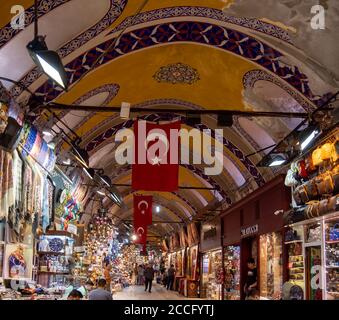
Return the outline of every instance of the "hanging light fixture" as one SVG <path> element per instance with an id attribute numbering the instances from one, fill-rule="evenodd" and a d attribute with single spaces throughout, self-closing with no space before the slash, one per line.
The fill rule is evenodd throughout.
<path id="1" fill-rule="evenodd" d="M 45 37 L 38 35 L 38 9 L 37 0 L 34 0 L 34 39 L 27 44 L 27 49 L 32 59 L 37 66 L 40 67 L 45 74 L 64 90 L 68 90 L 68 81 L 65 69 L 62 62 L 60 57 L 57 52 L 48 49 L 47 45 L 45 41 Z"/>
<path id="2" fill-rule="evenodd" d="M 81 148 L 77 145 L 75 143 L 71 143 L 73 151 L 74 151 L 73 154 L 77 161 L 81 163 L 83 167 L 88 168 L 89 168 L 89 156 L 86 150 L 85 150 Z"/>
<path id="3" fill-rule="evenodd" d="M 92 180 L 94 179 L 95 171 L 93 168 L 83 168 L 83 170 L 90 179 Z"/>
<path id="4" fill-rule="evenodd" d="M 102 183 L 108 187 L 112 186 L 111 185 L 111 180 L 108 176 L 104 175 L 100 175 L 100 179 Z"/>

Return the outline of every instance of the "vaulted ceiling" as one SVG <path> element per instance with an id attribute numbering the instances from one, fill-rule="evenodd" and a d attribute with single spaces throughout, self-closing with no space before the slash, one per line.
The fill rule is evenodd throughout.
<path id="1" fill-rule="evenodd" d="M 33 38 L 33 0 L 20 1 L 26 11 L 26 26 L 24 30 L 13 30 L 10 24 L 12 7 L 18 3 L 14 0 L 0 2 L 0 75 L 20 82 L 48 102 L 95 106 L 120 106 L 123 101 L 138 107 L 205 109 L 305 112 L 312 111 L 338 88 L 339 69 L 338 60 L 334 59 L 339 41 L 334 21 L 338 21 L 338 10 L 335 6 L 336 0 L 324 1 L 327 17 L 326 30 L 311 30 L 310 25 L 312 1 L 301 1 L 239 0 L 65 0 L 39 0 L 39 34 L 45 35 L 49 48 L 58 52 L 62 58 L 71 84 L 68 93 L 57 88 L 35 67 L 24 46 Z M 264 154 L 262 152 L 250 157 L 245 156 L 277 142 L 291 131 L 300 121 L 295 119 L 251 118 L 235 117 L 232 128 L 224 128 L 223 148 L 224 152 L 223 171 L 220 176 L 206 176 L 203 165 L 180 165 L 179 186 L 207 187 L 211 189 L 181 189 L 175 193 L 154 193 L 155 205 L 162 207 L 157 219 L 183 223 L 214 204 L 228 206 L 271 179 L 277 172 L 255 166 Z M 116 184 L 131 184 L 131 167 L 117 165 L 112 154 L 116 147 L 115 136 L 118 129 L 132 126 L 132 120 L 123 120 L 115 113 L 99 113 L 78 110 L 59 113 L 62 120 L 82 138 L 82 146 L 90 153 L 90 165 L 104 170 Z M 132 218 L 132 190 L 128 187 L 118 187 L 124 198 L 124 206 L 119 208 L 106 199 L 104 203 L 117 220 Z M 198 129 L 212 128 L 212 138 L 217 127 L 216 118 L 204 115 Z M 154 234 L 170 233 L 177 224 L 160 224 L 152 227 Z M 3 82 L 20 101 L 28 97 L 21 87 Z M 165 115 L 154 112 L 140 115 L 151 122 L 161 120 Z M 35 123 L 40 126 L 46 125 L 46 118 L 42 115 Z M 90 213 L 92 205 L 87 200 L 85 210 Z M 319 50 L 325 42 L 327 50 Z M 187 127 L 185 117 L 182 117 L 183 125 Z M 193 146 L 186 146 L 194 153 Z"/>

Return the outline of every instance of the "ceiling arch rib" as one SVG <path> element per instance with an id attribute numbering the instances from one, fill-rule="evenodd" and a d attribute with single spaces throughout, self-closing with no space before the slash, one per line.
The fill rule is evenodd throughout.
<path id="1" fill-rule="evenodd" d="M 282 53 L 266 44 L 250 36 L 237 31 L 206 22 L 181 21 L 158 24 L 124 33 L 115 45 L 113 50 L 107 53 L 100 62 L 94 65 L 97 58 L 111 46 L 114 39 L 110 39 L 94 48 L 81 55 L 71 62 L 66 65 L 69 79 L 72 79 L 71 84 L 75 83 L 80 79 L 81 75 L 91 70 L 91 72 L 97 68 L 127 54 L 148 48 L 156 47 L 160 45 L 168 45 L 182 43 L 191 43 L 208 46 L 231 53 L 258 65 L 272 73 L 301 93 L 308 99 L 316 99 L 308 84 L 307 76 L 301 72 L 297 66 L 289 66 L 281 62 L 280 58 L 285 57 Z M 46 82 L 36 90 L 44 99 L 47 102 L 54 100 L 60 95 L 60 92 L 54 88 L 47 82 Z"/>

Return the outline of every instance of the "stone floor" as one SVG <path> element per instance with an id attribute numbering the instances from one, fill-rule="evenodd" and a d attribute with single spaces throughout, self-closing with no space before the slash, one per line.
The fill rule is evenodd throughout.
<path id="1" fill-rule="evenodd" d="M 131 286 L 127 288 L 123 289 L 123 291 L 115 293 L 113 296 L 113 300 L 195 300 L 193 299 L 187 298 L 179 294 L 175 291 L 167 291 L 165 287 L 155 283 L 153 283 L 152 292 L 150 293 L 144 291 L 144 286 Z"/>

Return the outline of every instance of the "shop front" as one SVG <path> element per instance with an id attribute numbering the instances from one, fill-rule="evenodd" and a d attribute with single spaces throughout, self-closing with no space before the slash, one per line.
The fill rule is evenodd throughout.
<path id="1" fill-rule="evenodd" d="M 285 184 L 292 188 L 293 208 L 285 213 L 285 243 L 288 261 L 286 279 L 287 283 L 299 289 L 299 298 L 310 300 L 339 300 L 339 195 L 339 171 L 338 167 L 339 149 L 339 131 L 336 130 L 310 150 L 302 155 L 292 163 L 286 177 Z"/>
<path id="2" fill-rule="evenodd" d="M 221 228 L 220 219 L 218 218 L 202 224 L 201 229 L 200 257 L 201 263 L 200 298 L 205 298 L 209 300 L 221 300 L 222 298 L 223 283 L 224 279 L 223 264 L 223 255 L 221 243 Z"/>
<path id="3" fill-rule="evenodd" d="M 277 213 L 288 208 L 290 204 L 290 192 L 284 185 L 284 176 L 278 176 L 248 196 L 243 200 L 234 205 L 222 215 L 223 233 L 224 257 L 225 274 L 224 299 L 245 299 L 246 295 L 244 289 L 250 271 L 247 266 L 248 259 L 253 258 L 255 263 L 257 274 L 257 289 L 254 294 L 256 298 L 265 299 L 281 299 L 283 280 L 283 268 L 284 258 L 282 241 L 283 221 L 282 215 Z"/>

